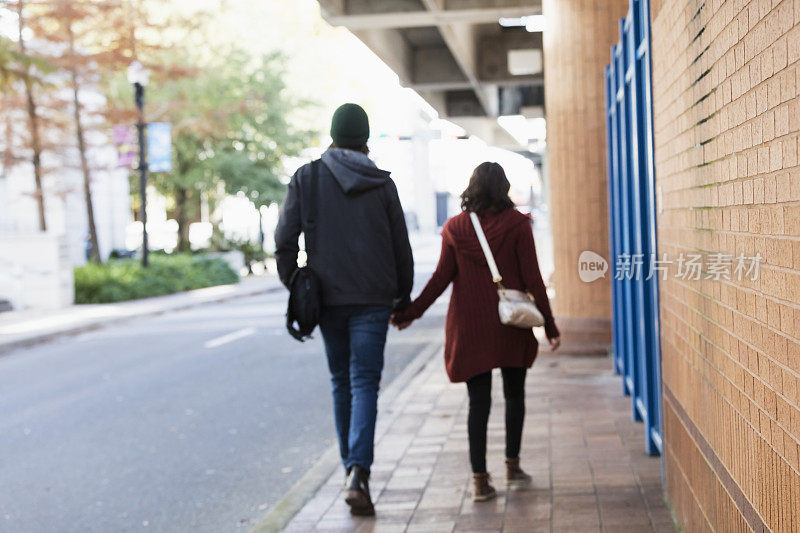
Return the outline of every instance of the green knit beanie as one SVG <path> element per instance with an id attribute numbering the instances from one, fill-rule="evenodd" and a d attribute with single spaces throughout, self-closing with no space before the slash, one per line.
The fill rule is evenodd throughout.
<path id="1" fill-rule="evenodd" d="M 353 103 L 347 103 L 342 105 L 334 112 L 332 120 L 330 134 L 335 144 L 340 147 L 347 148 L 355 148 L 366 144 L 368 140 L 370 132 L 368 118 L 366 113 L 362 107 Z"/>

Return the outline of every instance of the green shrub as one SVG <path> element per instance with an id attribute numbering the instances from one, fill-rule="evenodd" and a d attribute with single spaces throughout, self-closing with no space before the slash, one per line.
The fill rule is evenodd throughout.
<path id="1" fill-rule="evenodd" d="M 108 303 L 169 294 L 189 290 L 218 285 L 236 283 L 239 277 L 223 259 L 185 254 L 151 255 L 149 268 L 143 268 L 138 260 L 130 259 L 113 259 L 101 265 L 91 263 L 75 269 L 75 303 Z"/>

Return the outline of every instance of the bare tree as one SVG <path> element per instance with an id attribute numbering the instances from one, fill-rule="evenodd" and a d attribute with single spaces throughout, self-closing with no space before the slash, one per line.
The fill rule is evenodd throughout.
<path id="1" fill-rule="evenodd" d="M 42 155 L 42 146 L 40 134 L 40 119 L 36 99 L 34 93 L 34 84 L 31 64 L 25 64 L 22 79 L 24 87 L 31 145 L 31 161 L 33 169 L 35 188 L 34 196 L 37 202 L 39 226 L 40 231 L 46 231 L 47 227 L 45 212 L 45 201 L 43 187 L 41 155 Z M 24 33 L 25 33 L 24 0 L 17 0 L 16 4 L 18 20 L 18 42 L 20 55 L 27 55 Z"/>

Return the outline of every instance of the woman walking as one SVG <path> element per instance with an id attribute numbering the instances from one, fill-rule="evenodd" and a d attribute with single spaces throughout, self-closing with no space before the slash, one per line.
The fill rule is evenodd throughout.
<path id="1" fill-rule="evenodd" d="M 538 344 L 532 330 L 503 325 L 498 314 L 498 292 L 469 213 L 477 214 L 506 288 L 530 293 L 543 317 L 546 335 L 553 349 L 557 349 L 560 343 L 559 332 L 554 321 L 539 267 L 529 218 L 516 210 L 508 195 L 510 185 L 500 164 L 485 162 L 476 168 L 461 198 L 463 212 L 449 220 L 444 226 L 441 256 L 436 270 L 420 295 L 408 308 L 392 315 L 392 324 L 403 330 L 424 313 L 452 282 L 453 288 L 446 324 L 445 361 L 448 376 L 452 382 L 466 382 L 469 398 L 468 431 L 470 458 L 474 483 L 473 500 L 482 501 L 494 498 L 496 493 L 486 468 L 486 441 L 491 399 L 492 368 L 501 368 L 506 406 L 506 472 L 508 485 L 527 486 L 532 479 L 520 468 L 519 457 L 525 409 L 525 377 L 537 354 Z"/>

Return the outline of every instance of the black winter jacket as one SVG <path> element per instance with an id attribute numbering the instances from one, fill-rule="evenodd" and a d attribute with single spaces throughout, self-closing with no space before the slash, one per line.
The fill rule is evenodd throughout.
<path id="1" fill-rule="evenodd" d="M 311 163 L 302 166 L 291 179 L 275 233 L 277 267 L 281 281 L 286 285 L 297 267 L 298 238 L 308 220 L 308 187 L 317 187 L 316 234 L 306 247 L 309 251 L 308 262 L 321 281 L 324 306 L 349 305 L 383 305 L 401 309 L 408 305 L 413 282 L 413 259 L 403 212 L 395 185 L 388 172 L 381 170 L 362 152 L 330 147 L 323 155 L 318 170 L 318 183 L 312 183 Z"/>

